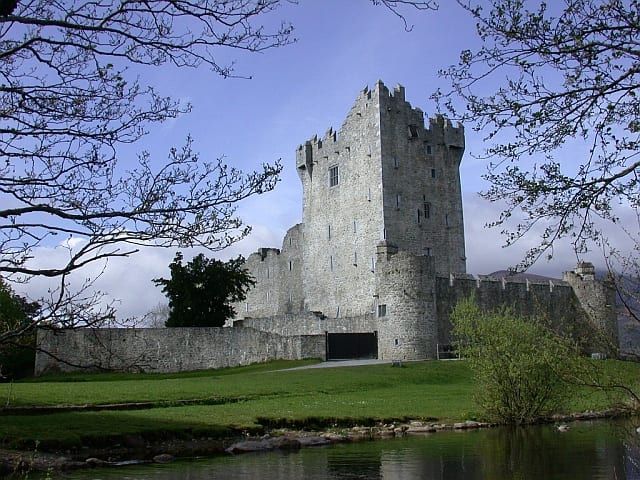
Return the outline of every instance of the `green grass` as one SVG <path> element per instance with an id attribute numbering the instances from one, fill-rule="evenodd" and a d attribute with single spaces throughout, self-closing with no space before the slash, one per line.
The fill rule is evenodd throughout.
<path id="1" fill-rule="evenodd" d="M 101 444 L 126 435 L 140 435 L 152 438 L 185 435 L 221 436 L 229 433 L 229 429 L 258 429 L 262 426 L 286 423 L 305 426 L 336 424 L 345 425 L 405 419 L 428 419 L 440 422 L 451 422 L 479 417 L 473 401 L 474 377 L 465 362 L 409 362 L 402 368 L 383 365 L 285 371 L 277 370 L 298 364 L 281 362 L 230 369 L 196 372 L 174 375 L 75 374 L 0 385 L 0 401 L 11 406 L 95 405 L 131 402 L 151 402 L 155 408 L 120 411 L 111 410 L 29 415 L 5 414 L 0 417 L 0 445 L 30 447 L 38 441 L 41 449 Z M 621 399 L 598 391 L 583 388 L 576 392 L 571 408 L 577 411 L 605 409 Z M 599 363 L 608 373 L 619 377 L 628 385 L 640 388 L 640 364 L 609 361 Z M 199 400 L 199 404 L 171 406 L 177 402 Z"/>

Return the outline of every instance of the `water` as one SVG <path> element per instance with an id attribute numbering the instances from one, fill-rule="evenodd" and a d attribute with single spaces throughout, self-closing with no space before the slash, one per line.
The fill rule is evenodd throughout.
<path id="1" fill-rule="evenodd" d="M 305 449 L 299 451 L 250 454 L 177 462 L 170 464 L 79 471 L 55 477 L 60 479 L 105 480 L 112 479 L 137 480 L 202 480 L 206 479 L 243 480 L 284 480 L 291 479 L 322 480 L 391 479 L 396 480 L 455 479 L 581 479 L 640 480 L 640 436 L 633 421 L 617 422 L 574 422 L 568 432 L 559 432 L 554 426 L 538 426 L 523 428 L 500 428 L 476 431 L 457 432 L 442 432 L 426 435 Z"/>

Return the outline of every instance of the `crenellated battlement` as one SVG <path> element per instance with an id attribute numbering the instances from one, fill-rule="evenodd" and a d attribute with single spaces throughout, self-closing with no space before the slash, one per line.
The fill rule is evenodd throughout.
<path id="1" fill-rule="evenodd" d="M 429 128 L 428 130 L 435 142 L 443 144 L 450 148 L 456 148 L 464 150 L 465 146 L 464 127 L 459 122 L 455 127 L 450 120 L 441 115 L 437 115 L 429 119 Z"/>

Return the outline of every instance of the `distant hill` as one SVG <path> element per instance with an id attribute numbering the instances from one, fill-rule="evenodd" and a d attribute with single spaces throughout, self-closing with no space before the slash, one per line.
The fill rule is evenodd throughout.
<path id="1" fill-rule="evenodd" d="M 508 270 L 499 270 L 487 275 L 498 278 L 503 278 L 511 279 L 515 281 L 525 281 L 523 280 L 537 281 L 560 280 L 557 278 L 550 277 L 524 272 L 518 273 L 514 273 Z"/>

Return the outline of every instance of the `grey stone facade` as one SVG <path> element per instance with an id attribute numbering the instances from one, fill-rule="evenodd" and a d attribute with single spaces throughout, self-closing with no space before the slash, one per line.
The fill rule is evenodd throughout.
<path id="1" fill-rule="evenodd" d="M 62 331 L 38 330 L 39 351 L 36 356 L 35 375 L 53 372 L 68 372 L 80 369 L 154 372 L 163 373 L 229 367 L 280 359 L 323 358 L 325 353 L 325 335 L 307 336 L 283 336 L 247 328 L 164 328 L 142 329 L 125 328 L 68 330 Z"/>
<path id="2" fill-rule="evenodd" d="M 390 91 L 380 80 L 371 91 L 367 87 L 360 93 L 339 131 L 330 128 L 322 138 L 315 136 L 296 149 L 296 167 L 303 186 L 303 222 L 289 230 L 280 249 L 262 249 L 248 258 L 247 266 L 258 281 L 244 304 L 236 306 L 242 325 L 288 335 L 350 332 L 376 332 L 379 359 L 416 359 L 437 357 L 437 345 L 451 343 L 449 313 L 457 301 L 473 293 L 484 309 L 507 304 L 523 315 L 544 315 L 557 324 L 571 322 L 583 329 L 594 325 L 606 331 L 614 345 L 618 345 L 612 286 L 596 281 L 592 271 L 582 265 L 561 280 L 540 283 L 466 275 L 463 214 L 459 170 L 465 144 L 463 127 L 438 116 L 425 122 L 423 112 L 407 103 L 403 86 Z M 362 323 L 361 318 L 369 318 L 368 325 Z"/>

